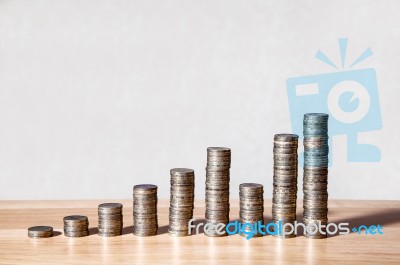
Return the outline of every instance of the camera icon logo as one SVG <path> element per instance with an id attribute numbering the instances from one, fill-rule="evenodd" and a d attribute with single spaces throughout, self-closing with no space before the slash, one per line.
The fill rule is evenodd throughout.
<path id="1" fill-rule="evenodd" d="M 373 145 L 358 143 L 358 133 L 362 132 L 373 131 L 382 129 L 382 123 L 377 83 L 376 73 L 375 69 L 371 68 L 352 70 L 351 68 L 372 55 L 372 51 L 368 48 L 350 65 L 349 69 L 344 70 L 347 45 L 347 38 L 339 38 L 339 45 L 342 63 L 342 70 L 336 72 L 314 75 L 290 78 L 286 82 L 291 120 L 292 131 L 298 135 L 302 135 L 303 125 L 303 114 L 311 112 L 322 112 L 330 114 L 329 125 L 329 134 L 331 143 L 331 136 L 343 134 L 347 134 L 347 162 L 379 162 L 381 159 L 381 153 L 379 148 Z M 323 52 L 317 50 L 316 58 L 333 67 L 339 69 Z M 329 160 L 331 165 L 332 160 L 330 156 Z"/>

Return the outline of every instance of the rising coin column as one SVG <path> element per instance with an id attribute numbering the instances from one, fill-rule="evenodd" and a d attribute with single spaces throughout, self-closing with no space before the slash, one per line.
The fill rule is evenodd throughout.
<path id="1" fill-rule="evenodd" d="M 304 224 L 310 228 L 314 228 L 307 231 L 306 237 L 313 238 L 326 238 L 326 227 L 321 227 L 322 234 L 314 225 L 320 226 L 321 224 L 326 226 L 328 221 L 328 194 L 327 190 L 328 164 L 328 156 L 329 152 L 328 141 L 328 115 L 321 113 L 309 113 L 304 115 L 303 127 L 304 135 L 304 162 L 303 185 L 303 191 L 304 195 L 303 202 L 304 213 L 303 211 Z"/>
<path id="2" fill-rule="evenodd" d="M 88 236 L 89 234 L 89 230 L 88 228 L 89 224 L 88 217 L 86 216 L 77 215 L 73 215 L 71 216 L 67 216 L 63 218 L 64 226 L 64 235 L 68 237 L 81 237 Z"/>
<path id="3" fill-rule="evenodd" d="M 229 223 L 229 210 L 230 212 L 229 195 L 230 167 L 231 161 L 231 151 L 229 148 L 221 147 L 208 147 L 207 152 L 206 183 L 205 181 L 206 191 L 206 209 L 205 218 L 207 223 L 217 225 L 215 224 L 221 223 L 225 224 Z M 209 229 L 210 233 L 205 235 L 212 236 L 226 236 L 226 231 L 221 235 L 217 234 L 214 229 Z"/>
<path id="4" fill-rule="evenodd" d="M 123 222 L 123 216 L 122 211 L 123 205 L 119 203 L 103 203 L 98 206 L 98 235 L 106 237 L 118 236 L 122 234 Z"/>
<path id="5" fill-rule="evenodd" d="M 171 183 L 170 193 L 169 226 L 168 231 L 170 235 L 175 236 L 188 236 L 188 222 L 192 219 L 193 215 L 194 203 L 194 197 L 195 179 L 194 170 L 185 168 L 175 168 L 170 170 L 170 185 Z"/>
<path id="6" fill-rule="evenodd" d="M 239 185 L 240 209 L 239 214 L 241 223 L 249 223 L 253 225 L 256 224 L 258 228 L 258 221 L 262 224 L 264 223 L 263 216 L 264 206 L 263 193 L 264 193 L 263 189 L 263 185 L 254 183 L 243 183 Z M 248 227 L 244 227 L 245 231 L 251 232 L 253 228 L 246 226 Z M 257 231 L 252 237 L 258 237 L 263 236 Z M 247 234 L 241 233 L 242 236 L 246 236 Z"/>
<path id="7" fill-rule="evenodd" d="M 282 224 L 289 223 L 293 224 L 296 220 L 296 210 L 297 188 L 298 162 L 298 157 L 297 153 L 298 145 L 298 135 L 290 134 L 276 134 L 274 137 L 274 146 L 273 150 L 274 158 L 273 192 L 272 218 L 274 223 L 279 224 L 280 220 Z M 295 237 L 294 233 L 286 234 L 285 237 Z M 285 233 L 290 232 L 290 227 L 285 227 Z M 276 234 L 275 237 L 282 237 L 282 234 Z"/>
<path id="8" fill-rule="evenodd" d="M 152 236 L 157 234 L 158 227 L 157 210 L 157 186 L 149 184 L 141 184 L 133 187 L 133 217 L 134 221 L 133 234 L 139 236 Z"/>

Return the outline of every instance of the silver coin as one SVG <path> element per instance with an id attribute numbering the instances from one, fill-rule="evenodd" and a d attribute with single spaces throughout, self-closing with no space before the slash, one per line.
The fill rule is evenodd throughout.
<path id="1" fill-rule="evenodd" d="M 34 226 L 29 228 L 28 229 L 28 237 L 33 238 L 43 238 L 52 237 L 53 235 L 53 227 L 49 226 Z"/>
<path id="2" fill-rule="evenodd" d="M 88 218 L 87 216 L 75 215 L 70 215 L 72 216 L 67 216 L 63 218 L 64 223 L 88 223 Z"/>

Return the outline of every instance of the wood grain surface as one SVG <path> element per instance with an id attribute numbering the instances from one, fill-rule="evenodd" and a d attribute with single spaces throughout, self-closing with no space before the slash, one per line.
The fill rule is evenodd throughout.
<path id="1" fill-rule="evenodd" d="M 132 200 L 92 200 L 90 201 L 0 201 L 0 264 L 146 264 L 305 264 L 400 264 L 400 201 L 350 201 L 330 200 L 329 205 L 329 222 L 350 222 L 350 227 L 362 225 L 375 225 L 380 224 L 383 228 L 384 235 L 369 235 L 353 233 L 346 235 L 338 235 L 320 240 L 308 239 L 302 236 L 284 240 L 269 236 L 249 240 L 237 235 L 219 238 L 210 238 L 202 234 L 179 238 L 170 237 L 167 232 L 169 201 L 159 201 L 159 235 L 145 238 L 137 237 L 132 234 Z M 111 238 L 102 238 L 96 234 L 97 220 L 97 205 L 104 202 L 120 202 L 124 204 L 124 228 L 122 236 Z M 91 236 L 82 238 L 67 238 L 62 233 L 63 217 L 72 214 L 80 214 L 89 216 Z M 36 225 L 51 225 L 57 231 L 54 237 L 45 239 L 32 239 L 27 237 L 27 228 Z M 204 219 L 204 202 L 197 201 L 195 211 L 195 219 Z M 238 218 L 238 201 L 231 201 L 231 220 Z M 265 221 L 271 220 L 271 200 L 265 202 Z M 299 201 L 298 220 L 302 219 L 301 215 L 302 205 Z"/>

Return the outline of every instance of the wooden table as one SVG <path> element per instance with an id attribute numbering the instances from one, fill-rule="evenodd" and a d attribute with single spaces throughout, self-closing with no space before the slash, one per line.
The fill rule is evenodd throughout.
<path id="1" fill-rule="evenodd" d="M 145 263 L 162 264 L 217 264 L 270 263 L 285 264 L 290 263 L 307 264 L 359 264 L 363 263 L 382 264 L 400 264 L 400 201 L 348 201 L 330 200 L 329 205 L 329 222 L 349 222 L 351 227 L 362 225 L 383 225 L 383 235 L 369 235 L 353 233 L 346 235 L 339 235 L 320 240 L 308 239 L 302 236 L 284 240 L 269 236 L 247 240 L 237 235 L 220 238 L 210 238 L 202 234 L 180 238 L 170 237 L 167 232 L 168 218 L 168 201 L 159 201 L 159 235 L 152 237 L 142 238 L 132 235 L 132 200 L 120 200 L 124 205 L 124 231 L 122 236 L 111 238 L 102 238 L 96 234 L 98 204 L 111 200 L 95 201 L 0 201 L 0 264 L 141 264 Z M 68 238 L 61 234 L 64 216 L 72 214 L 88 215 L 90 221 L 91 235 L 83 238 Z M 51 225 L 58 232 L 54 237 L 45 239 L 32 239 L 27 237 L 27 228 L 36 225 Z M 204 202 L 196 202 L 195 219 L 204 218 Z M 271 220 L 271 200 L 265 202 L 265 219 Z M 238 216 L 238 201 L 232 201 L 231 220 Z M 299 201 L 298 213 L 300 222 L 302 206 Z"/>

